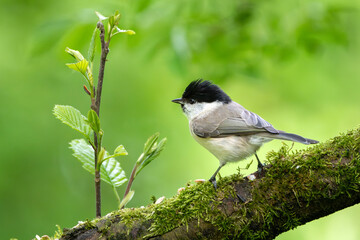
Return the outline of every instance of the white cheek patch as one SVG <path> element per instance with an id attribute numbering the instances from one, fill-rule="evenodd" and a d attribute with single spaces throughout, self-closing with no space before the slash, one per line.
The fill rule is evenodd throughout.
<path id="1" fill-rule="evenodd" d="M 183 109 L 185 114 L 189 120 L 191 120 L 196 117 L 200 114 L 205 114 L 210 113 L 216 109 L 217 108 L 224 104 L 218 101 L 214 101 L 216 102 L 206 103 L 195 103 L 193 104 L 185 103 Z"/>

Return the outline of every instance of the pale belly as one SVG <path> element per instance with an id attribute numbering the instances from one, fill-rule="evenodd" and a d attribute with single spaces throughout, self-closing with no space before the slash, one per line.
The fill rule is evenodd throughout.
<path id="1" fill-rule="evenodd" d="M 216 157 L 217 157 L 220 162 L 220 164 L 224 164 L 228 162 L 236 162 L 245 159 L 250 156 L 254 154 L 261 146 L 263 142 L 257 142 L 252 141 L 252 137 L 246 136 L 239 137 L 235 136 L 226 137 L 222 138 L 201 138 L 192 133 L 192 135 L 196 141 L 204 147 L 209 151 Z"/>

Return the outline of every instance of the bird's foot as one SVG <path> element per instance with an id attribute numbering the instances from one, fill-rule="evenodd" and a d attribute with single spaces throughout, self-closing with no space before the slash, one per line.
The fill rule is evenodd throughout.
<path id="1" fill-rule="evenodd" d="M 258 164 L 258 171 L 260 175 L 263 171 L 265 166 L 265 165 L 261 163 L 261 160 L 260 162 L 259 158 L 255 152 L 255 156 L 257 160 Z"/>
<path id="2" fill-rule="evenodd" d="M 215 177 L 211 177 L 209 180 L 209 183 L 210 181 L 213 185 L 215 190 L 217 190 L 217 184 L 216 179 Z M 237 193 L 236 194 L 236 195 L 239 200 L 240 201 L 244 203 L 248 202 L 247 201 L 246 199 Z"/>
<path id="3" fill-rule="evenodd" d="M 258 164 L 258 168 L 257 166 L 259 174 L 261 174 L 263 172 L 264 168 L 266 165 L 265 165 L 260 162 Z"/>
<path id="4" fill-rule="evenodd" d="M 208 180 L 213 184 L 215 190 L 217 190 L 217 187 L 216 178 L 213 177 Z"/>

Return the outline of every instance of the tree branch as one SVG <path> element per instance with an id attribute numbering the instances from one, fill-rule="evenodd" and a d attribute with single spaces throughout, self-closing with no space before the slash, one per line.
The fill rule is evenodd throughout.
<path id="1" fill-rule="evenodd" d="M 290 154 L 290 148 L 286 145 L 277 152 L 270 152 L 267 157 L 270 163 L 261 177 L 258 172 L 244 178 L 238 174 L 221 179 L 216 192 L 209 182 L 189 186 L 175 197 L 165 200 L 159 204 L 152 204 L 144 208 L 128 209 L 113 212 L 102 218 L 80 224 L 71 229 L 65 229 L 61 239 L 110 239 L 147 239 L 272 239 L 281 233 L 360 202 L 360 129 L 357 129 L 307 149 Z M 240 201 L 236 195 L 237 193 L 247 200 L 246 204 Z"/>

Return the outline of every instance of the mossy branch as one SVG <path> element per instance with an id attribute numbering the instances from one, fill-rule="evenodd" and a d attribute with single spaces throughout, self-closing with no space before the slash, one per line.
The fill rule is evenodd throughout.
<path id="1" fill-rule="evenodd" d="M 281 233 L 360 202 L 360 128 L 349 132 L 307 149 L 290 153 L 290 148 L 286 145 L 277 152 L 270 152 L 267 157 L 270 163 L 262 177 L 257 172 L 253 174 L 257 179 L 251 180 L 238 174 L 224 178 L 219 182 L 219 186 L 216 192 L 210 182 L 189 186 L 178 195 L 159 204 L 152 204 L 144 208 L 128 209 L 113 212 L 102 218 L 88 221 L 73 228 L 65 230 L 61 239 L 226 239 L 272 239 Z M 247 199 L 246 203 L 240 202 L 236 193 Z"/>

